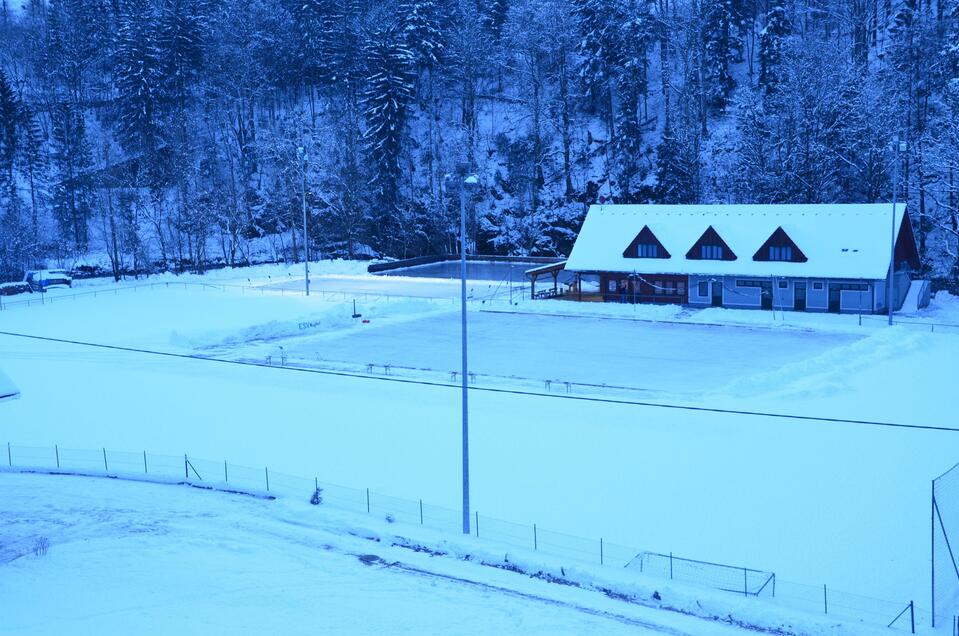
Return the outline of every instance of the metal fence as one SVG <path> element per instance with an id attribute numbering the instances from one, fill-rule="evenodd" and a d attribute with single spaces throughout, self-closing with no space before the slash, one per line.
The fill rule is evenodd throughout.
<path id="1" fill-rule="evenodd" d="M 269 296 L 305 296 L 305 290 L 287 288 L 280 285 L 260 285 L 256 286 L 191 282 L 165 281 L 159 282 L 124 285 L 109 285 L 84 291 L 58 293 L 40 292 L 6 297 L 0 296 L 0 311 L 76 301 L 80 299 L 89 299 L 161 289 L 178 289 L 202 292 L 215 291 L 237 291 L 244 295 Z M 420 300 L 442 305 L 459 304 L 459 297 L 425 296 L 365 290 L 325 290 L 312 286 L 310 294 L 322 300 L 337 301 L 386 301 Z M 467 298 L 469 304 L 505 303 L 513 304 L 525 301 L 529 286 L 514 285 L 495 289 L 488 294 Z"/>
<path id="2" fill-rule="evenodd" d="M 945 624 L 946 618 L 959 614 L 959 544 L 959 463 L 932 481 L 931 503 L 931 531 L 932 535 L 931 574 L 932 600 L 934 626 L 938 623 Z"/>
<path id="3" fill-rule="evenodd" d="M 907 320 L 893 317 L 893 325 L 902 326 L 910 330 L 925 331 L 932 333 L 936 333 L 959 334 L 959 324 L 951 323 L 937 322 L 926 320 Z M 860 326 L 864 324 L 876 325 L 888 323 L 888 317 L 879 315 L 859 315 L 859 322 Z"/>
<path id="4" fill-rule="evenodd" d="M 930 613 L 919 609 L 912 601 L 893 602 L 821 587 L 777 580 L 776 573 L 655 552 L 610 542 L 601 537 L 588 538 L 545 529 L 535 523 L 522 524 L 486 516 L 474 510 L 472 532 L 479 539 L 508 548 L 527 550 L 566 560 L 569 566 L 577 563 L 627 569 L 642 575 L 750 597 L 761 597 L 784 608 L 915 632 L 916 622 L 931 619 Z M 399 498 L 309 478 L 231 463 L 177 455 L 95 449 L 15 446 L 6 443 L 4 461 L 0 460 L 0 470 L 39 471 L 182 483 L 213 488 L 308 499 L 319 488 L 324 506 L 347 512 L 372 515 L 390 522 L 415 525 L 458 536 L 462 529 L 462 512 L 418 500 Z M 957 620 L 937 605 L 936 625 Z M 959 585 L 954 579 L 949 590 Z"/>

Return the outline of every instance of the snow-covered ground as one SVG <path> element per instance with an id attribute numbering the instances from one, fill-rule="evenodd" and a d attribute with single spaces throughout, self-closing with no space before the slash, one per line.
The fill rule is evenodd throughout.
<path id="1" fill-rule="evenodd" d="M 185 634 L 216 633 L 245 634 L 623 634 L 687 636 L 730 636 L 748 631 L 723 623 L 730 619 L 790 633 L 852 635 L 879 632 L 788 612 L 772 612 L 767 602 L 699 591 L 699 601 L 691 601 L 688 590 L 635 576 L 598 579 L 587 569 L 566 572 L 542 559 L 490 552 L 480 541 L 409 533 L 412 528 L 355 518 L 298 500 L 269 500 L 184 487 L 83 477 L 0 473 L 1 529 L 6 549 L 0 550 L 0 596 L 3 600 L 2 634 Z M 601 586 L 624 595 L 617 599 L 593 589 Z M 547 582 L 551 576 L 565 584 Z"/>
<path id="2" fill-rule="evenodd" d="M 650 550 L 775 571 L 780 580 L 793 580 L 928 607 L 929 480 L 959 461 L 955 433 L 687 411 L 475 390 L 471 397 L 472 503 L 482 514 Z M 22 391 L 23 399 L 0 406 L 0 440 L 22 445 L 122 449 L 193 455 L 279 470 L 455 508 L 459 497 L 459 393 L 454 389 L 170 358 L 0 336 L 0 364 Z M 603 320 L 598 315 L 664 312 L 667 308 L 599 307 L 544 301 L 513 306 L 512 314 L 489 312 L 489 305 L 475 304 L 470 315 L 473 368 L 498 376 L 499 387 L 509 387 L 508 375 L 613 383 L 650 389 L 640 399 L 703 406 L 949 427 L 958 336 L 908 328 L 839 324 L 856 316 L 826 316 L 799 328 L 734 327 Z M 458 367 L 455 303 L 384 297 L 357 305 L 367 324 L 352 319 L 351 301 L 251 293 L 247 289 L 170 286 L 0 312 L 0 331 L 211 356 L 262 360 L 284 354 L 322 365 L 327 360 L 452 370 Z M 739 313 L 772 322 L 767 312 L 717 312 L 705 322 L 735 322 Z M 951 318 L 950 299 L 937 298 L 932 315 Z M 591 317 L 543 316 L 546 305 L 561 313 L 594 311 Z"/>

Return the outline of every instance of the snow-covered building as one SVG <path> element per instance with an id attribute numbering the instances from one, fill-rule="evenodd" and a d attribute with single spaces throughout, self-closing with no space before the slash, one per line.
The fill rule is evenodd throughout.
<path id="1" fill-rule="evenodd" d="M 19 397 L 19 391 L 10 379 L 0 369 L 0 402 L 14 399 Z"/>
<path id="2" fill-rule="evenodd" d="M 822 205 L 592 205 L 564 269 L 575 272 L 580 282 L 571 286 L 573 297 L 593 300 L 687 304 L 693 306 L 714 306 L 832 312 L 881 312 L 887 309 L 887 280 L 892 274 L 894 310 L 901 306 L 920 262 L 910 219 L 904 205 L 898 205 L 893 219 L 892 204 L 834 204 Z M 894 267 L 890 267 L 892 234 L 896 235 Z M 598 288 L 583 284 L 583 279 L 598 280 Z"/>

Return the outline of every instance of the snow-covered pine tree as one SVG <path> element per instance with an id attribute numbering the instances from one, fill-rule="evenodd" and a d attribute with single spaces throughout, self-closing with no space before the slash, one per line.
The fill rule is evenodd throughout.
<path id="1" fill-rule="evenodd" d="M 147 0 L 120 0 L 115 49 L 114 72 L 113 80 L 116 93 L 115 102 L 117 136 L 124 148 L 131 152 L 141 154 L 141 167 L 150 171 L 154 153 L 161 144 L 162 136 L 162 102 L 165 79 L 156 36 L 154 11 Z"/>
<path id="2" fill-rule="evenodd" d="M 91 167 L 91 159 L 83 116 L 69 102 L 65 101 L 55 106 L 52 113 L 53 133 L 53 149 L 52 160 L 56 181 L 52 193 L 53 213 L 57 224 L 62 245 L 78 252 L 88 247 L 88 222 L 92 214 L 92 194 L 90 186 L 85 178 Z"/>
<path id="3" fill-rule="evenodd" d="M 489 0 L 485 7 L 483 19 L 484 26 L 493 38 L 494 42 L 498 42 L 502 34 L 503 27 L 506 22 L 510 6 L 510 0 Z"/>
<path id="4" fill-rule="evenodd" d="M 592 109 L 603 114 L 610 140 L 615 134 L 612 84 L 615 80 L 615 69 L 621 65 L 621 42 L 618 29 L 625 19 L 621 0 L 572 0 L 575 15 L 578 23 L 581 37 L 577 51 L 581 57 L 579 75 L 586 94 L 591 100 Z"/>
<path id="5" fill-rule="evenodd" d="M 44 134 L 37 116 L 30 107 L 23 103 L 21 119 L 23 132 L 22 136 L 21 169 L 27 185 L 29 197 L 31 238 L 28 249 L 28 257 L 35 263 L 40 254 L 41 241 L 40 234 L 40 222 L 42 211 L 47 199 L 46 193 L 48 161 L 44 145 Z"/>
<path id="6" fill-rule="evenodd" d="M 678 135 L 675 129 L 671 127 L 664 130 L 662 140 L 657 149 L 656 176 L 657 177 L 656 194 L 657 203 L 668 204 L 694 203 L 698 198 L 698 186 L 696 182 L 696 158 L 692 156 L 688 143 Z"/>
<path id="7" fill-rule="evenodd" d="M 4 71 L 0 67 L 0 184 L 11 192 L 15 192 L 16 181 L 14 177 L 14 168 L 19 150 L 20 141 L 22 106 L 10 80 Z"/>
<path id="8" fill-rule="evenodd" d="M 399 4 L 400 26 L 406 46 L 411 52 L 417 66 L 428 68 L 432 68 L 438 65 L 443 57 L 445 47 L 442 28 L 444 22 L 440 3 L 436 0 L 405 0 Z"/>
<path id="9" fill-rule="evenodd" d="M 337 0 L 289 0 L 287 3 L 293 16 L 299 42 L 297 53 L 306 82 L 315 86 L 327 84 L 335 78 L 335 67 L 330 62 L 331 53 L 338 44 L 336 37 L 338 25 L 344 16 Z"/>
<path id="10" fill-rule="evenodd" d="M 642 154 L 642 120 L 645 116 L 648 91 L 648 53 L 652 42 L 654 22 L 647 5 L 643 2 L 632 15 L 620 27 L 620 37 L 623 44 L 621 64 L 617 77 L 617 87 L 619 98 L 615 144 L 616 163 L 619 169 L 617 178 L 621 198 L 628 202 L 638 186 L 634 182 L 639 175 L 639 170 Z"/>
<path id="11" fill-rule="evenodd" d="M 771 8 L 766 16 L 765 25 L 760 35 L 759 56 L 760 69 L 759 74 L 759 85 L 766 95 L 774 93 L 781 80 L 781 72 L 780 68 L 783 57 L 783 49 L 787 38 L 791 32 L 791 26 L 785 8 L 781 5 L 776 5 Z"/>
<path id="12" fill-rule="evenodd" d="M 705 85 L 707 100 L 710 106 L 724 110 L 735 85 L 731 67 L 734 57 L 735 20 L 731 0 L 703 0 L 703 30 Z"/>
<path id="13" fill-rule="evenodd" d="M 371 184 L 375 199 L 375 213 L 371 234 L 377 248 L 388 252 L 398 244 L 402 218 L 400 181 L 402 172 L 400 162 L 407 131 L 408 108 L 414 91 L 413 54 L 405 45 L 403 35 L 395 27 L 385 27 L 374 31 L 363 50 L 367 66 L 367 80 L 362 99 L 367 125 L 364 135 L 366 150 L 372 167 Z"/>
<path id="14" fill-rule="evenodd" d="M 162 98 L 178 111 L 185 107 L 191 87 L 195 85 L 195 80 L 202 64 L 202 51 L 204 43 L 204 29 L 203 22 L 208 9 L 205 0 L 163 0 L 160 6 L 159 25 L 156 46 L 164 82 Z"/>

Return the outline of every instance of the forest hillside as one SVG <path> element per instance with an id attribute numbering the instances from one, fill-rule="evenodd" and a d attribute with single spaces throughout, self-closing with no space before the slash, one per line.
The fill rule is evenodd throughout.
<path id="1" fill-rule="evenodd" d="M 890 201 L 898 162 L 900 195 L 909 202 L 926 276 L 959 279 L 959 0 L 221 0 L 22 0 L 3 0 L 0 24 L 0 279 L 18 279 L 26 269 L 51 260 L 69 266 L 96 260 L 116 274 L 302 257 L 303 204 L 307 210 L 313 256 L 410 256 L 457 252 L 459 203 L 456 174 L 475 171 L 482 182 L 471 204 L 470 250 L 486 254 L 566 255 L 590 202 L 800 203 Z"/>

